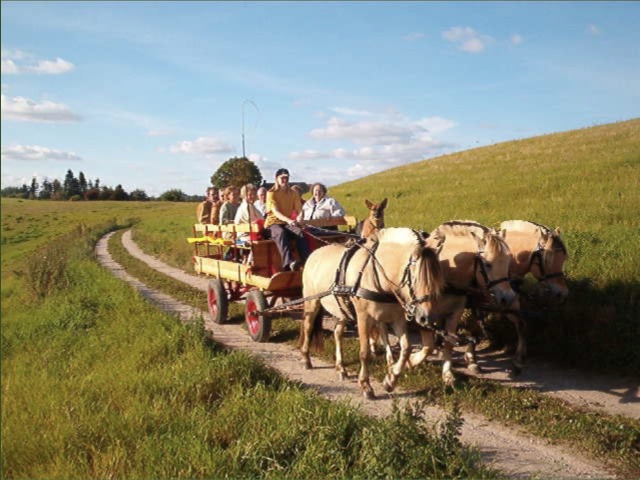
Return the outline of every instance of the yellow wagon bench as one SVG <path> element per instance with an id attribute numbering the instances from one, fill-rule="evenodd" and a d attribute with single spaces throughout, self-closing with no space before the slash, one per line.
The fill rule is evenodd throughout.
<path id="1" fill-rule="evenodd" d="M 250 335 L 255 342 L 267 342 L 271 328 L 271 317 L 286 310 L 286 304 L 301 298 L 302 292 L 302 271 L 279 271 L 281 266 L 281 256 L 274 241 L 260 239 L 262 225 L 257 223 L 230 225 L 198 224 L 193 225 L 193 237 L 187 239 L 194 247 L 193 263 L 195 271 L 200 274 L 212 277 L 208 284 L 207 297 L 209 310 L 212 320 L 216 323 L 227 322 L 229 302 L 244 298 L 246 303 L 245 318 Z M 357 222 L 354 216 L 346 216 L 327 219 L 305 221 L 305 225 L 324 229 L 328 227 L 339 227 L 336 231 L 322 231 L 322 237 L 308 236 L 310 252 L 321 247 L 326 243 L 343 243 L 354 236 L 354 232 Z M 238 237 L 248 235 L 248 241 L 240 241 Z M 274 309 L 279 301 L 285 308 Z M 293 306 L 289 310 L 296 311 L 299 307 Z M 293 302 L 298 306 L 302 302 Z M 297 259 L 297 252 L 293 249 Z"/>

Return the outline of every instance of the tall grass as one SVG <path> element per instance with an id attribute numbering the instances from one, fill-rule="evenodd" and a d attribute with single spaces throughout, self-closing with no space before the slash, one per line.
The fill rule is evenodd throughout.
<path id="1" fill-rule="evenodd" d="M 454 409 L 438 430 L 417 421 L 419 411 L 407 410 L 383 420 L 371 419 L 345 404 L 334 404 L 289 382 L 244 353 L 225 351 L 204 336 L 201 324 L 189 328 L 145 302 L 137 293 L 98 266 L 92 258 L 92 247 L 98 235 L 113 228 L 113 223 L 84 227 L 70 233 L 72 240 L 60 236 L 32 251 L 35 258 L 64 240 L 68 250 L 54 269 L 63 271 L 64 285 L 56 285 L 56 277 L 33 276 L 20 262 L 9 262 L 9 273 L 3 276 L 2 355 L 2 478 L 127 478 L 262 477 L 305 478 L 384 477 L 391 470 L 399 477 L 450 478 L 494 478 L 495 473 L 479 464 L 477 456 L 456 442 L 459 416 Z M 380 456 L 371 456 L 374 448 L 380 448 Z M 30 281 L 38 287 L 34 290 L 25 287 Z"/>

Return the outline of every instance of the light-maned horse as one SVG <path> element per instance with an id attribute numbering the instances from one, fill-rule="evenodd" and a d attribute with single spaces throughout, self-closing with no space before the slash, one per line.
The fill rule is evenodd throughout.
<path id="1" fill-rule="evenodd" d="M 529 271 L 546 289 L 550 298 L 555 301 L 564 301 L 567 297 L 569 292 L 564 272 L 564 265 L 569 256 L 558 227 L 553 230 L 546 226 L 529 221 L 517 220 L 511 220 L 500 223 L 500 233 L 512 251 L 512 259 L 510 272 L 512 281 L 517 283 L 521 282 Z"/>
<path id="2" fill-rule="evenodd" d="M 432 310 L 432 317 L 438 321 L 429 328 L 421 328 L 422 349 L 410 356 L 410 365 L 416 366 L 426 359 L 428 355 L 434 351 L 437 331 L 443 336 L 442 356 L 444 360 L 442 374 L 443 381 L 448 385 L 453 385 L 455 377 L 452 371 L 452 351 L 457 339 L 458 325 L 466 307 L 470 296 L 484 298 L 488 297 L 500 307 L 508 307 L 515 301 L 516 295 L 509 282 L 510 249 L 503 239 L 493 230 L 475 221 L 464 220 L 443 223 L 431 232 L 427 244 L 438 250 L 438 256 L 445 282 L 445 288 L 437 304 Z M 470 369 L 475 372 L 480 371 L 472 351 L 470 355 L 464 355 Z"/>
<path id="3" fill-rule="evenodd" d="M 501 236 L 509 246 L 512 254 L 510 265 L 510 274 L 512 285 L 519 296 L 505 315 L 516 326 L 517 344 L 513 359 L 514 367 L 514 373 L 518 373 L 522 370 L 527 351 L 526 334 L 526 325 L 522 316 L 522 295 L 519 288 L 527 274 L 531 273 L 539 282 L 547 294 L 547 299 L 557 303 L 563 302 L 567 297 L 569 292 L 564 272 L 564 265 L 568 257 L 568 253 L 558 228 L 553 230 L 546 226 L 529 221 L 517 220 L 509 220 L 501 223 L 499 232 Z M 475 359 L 475 346 L 472 342 L 468 347 L 467 355 Z"/>
<path id="4" fill-rule="evenodd" d="M 426 245 L 423 235 L 409 228 L 388 228 L 376 232 L 363 244 L 357 244 L 352 247 L 335 244 L 325 246 L 313 252 L 308 258 L 303 273 L 304 319 L 301 329 L 300 338 L 302 361 L 305 368 L 310 369 L 312 365 L 309 354 L 310 348 L 319 351 L 323 347 L 321 306 L 336 319 L 334 334 L 336 345 L 336 370 L 340 379 L 345 379 L 348 375 L 343 363 L 341 343 L 345 324 L 355 317 L 358 330 L 360 367 L 358 382 L 365 398 L 374 398 L 374 393 L 370 383 L 368 365 L 370 358 L 369 340 L 372 327 L 377 323 L 391 325 L 400 340 L 401 351 L 399 360 L 389 368 L 383 384 L 387 391 L 393 390 L 410 354 L 410 346 L 407 329 L 407 321 L 413 319 L 420 324 L 428 324 L 430 313 L 444 284 L 436 252 Z M 347 255 L 353 255 L 346 262 Z"/>

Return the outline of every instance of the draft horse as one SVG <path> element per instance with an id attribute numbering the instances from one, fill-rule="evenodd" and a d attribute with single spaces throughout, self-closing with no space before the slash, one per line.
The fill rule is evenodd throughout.
<path id="1" fill-rule="evenodd" d="M 522 303 L 524 296 L 520 288 L 526 275 L 530 273 L 537 279 L 548 299 L 553 302 L 560 303 L 566 300 L 569 292 L 564 271 L 564 265 L 568 257 L 568 253 L 558 228 L 553 230 L 546 226 L 529 221 L 517 220 L 509 220 L 501 223 L 499 233 L 511 250 L 510 275 L 512 286 L 519 296 L 505 313 L 506 317 L 516 326 L 517 340 L 517 347 L 513 358 L 514 368 L 514 373 L 519 373 L 524 366 L 524 360 L 527 351 L 526 336 L 526 326 L 522 313 Z M 469 346 L 467 355 L 475 359 L 475 346 L 472 342 Z"/>
<path id="2" fill-rule="evenodd" d="M 346 322 L 356 320 L 358 329 L 360 368 L 358 382 L 365 398 L 374 399 L 375 395 L 370 383 L 368 365 L 370 358 L 369 340 L 372 327 L 378 323 L 392 326 L 400 340 L 401 350 L 399 360 L 389 367 L 383 385 L 388 392 L 393 391 L 410 354 L 410 346 L 407 329 L 407 322 L 412 320 L 425 325 L 430 322 L 430 314 L 444 285 L 441 269 L 435 251 L 426 245 L 423 234 L 408 228 L 389 228 L 378 231 L 362 243 L 356 243 L 351 247 L 335 244 L 325 246 L 313 252 L 307 260 L 303 273 L 304 317 L 300 334 L 300 347 L 303 365 L 308 369 L 313 368 L 309 354 L 311 346 L 316 352 L 323 347 L 321 308 L 337 319 L 334 334 L 336 342 L 336 370 L 340 379 L 345 379 L 348 375 L 343 363 L 341 342 Z"/>
<path id="3" fill-rule="evenodd" d="M 443 223 L 431 232 L 427 244 L 437 250 L 445 284 L 442 296 L 432 311 L 431 318 L 437 322 L 421 330 L 422 349 L 410 356 L 410 366 L 418 366 L 435 348 L 436 335 L 441 335 L 443 339 L 442 355 L 444 360 L 442 374 L 443 381 L 448 385 L 453 385 L 455 377 L 452 371 L 452 353 L 454 345 L 458 343 L 457 329 L 461 318 L 470 301 L 492 302 L 503 308 L 509 307 L 516 300 L 516 294 L 511 287 L 509 279 L 509 267 L 511 260 L 511 252 L 505 241 L 493 230 L 475 221 L 457 220 Z M 465 358 L 470 369 L 476 373 L 480 371 L 473 349 L 468 348 Z"/>

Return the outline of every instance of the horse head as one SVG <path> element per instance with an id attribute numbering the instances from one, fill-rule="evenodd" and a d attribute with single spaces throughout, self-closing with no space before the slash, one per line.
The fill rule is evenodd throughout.
<path id="1" fill-rule="evenodd" d="M 523 278 L 525 274 L 529 272 L 539 281 L 541 286 L 545 288 L 551 299 L 561 302 L 568 297 L 568 288 L 564 272 L 564 264 L 568 258 L 567 250 L 563 242 L 559 228 L 552 229 L 544 225 L 529 221 L 519 220 L 509 220 L 501 223 L 500 227 L 502 236 L 510 246 L 513 255 L 512 266 L 512 273 L 517 278 Z"/>
<path id="2" fill-rule="evenodd" d="M 509 280 L 509 268 L 511 260 L 511 253 L 507 244 L 493 229 L 473 221 L 451 221 L 443 224 L 436 228 L 432 234 L 431 244 L 439 249 L 440 262 L 444 266 L 446 281 L 456 290 L 480 287 L 489 291 L 499 305 L 508 306 L 515 300 L 516 294 L 511 287 Z"/>
<path id="3" fill-rule="evenodd" d="M 491 230 L 486 232 L 483 238 L 479 239 L 482 243 L 479 247 L 476 259 L 476 282 L 482 285 L 490 291 L 497 304 L 503 306 L 510 306 L 517 296 L 511 286 L 509 273 L 511 260 L 511 252 L 506 242 L 494 231 Z M 478 276 L 480 276 L 482 283 L 478 282 Z"/>
<path id="4" fill-rule="evenodd" d="M 564 273 L 564 264 L 569 256 L 561 237 L 559 227 L 554 230 L 546 228 L 539 228 L 540 236 L 536 251 L 532 254 L 531 267 L 532 274 L 547 288 L 548 292 L 553 299 L 561 302 L 567 298 L 569 292 Z"/>
<path id="5" fill-rule="evenodd" d="M 421 325 L 425 326 L 432 323 L 429 318 L 430 312 L 444 288 L 444 278 L 437 254 L 435 249 L 426 244 L 424 233 L 408 228 L 389 228 L 378 231 L 366 241 L 368 246 L 379 241 L 380 246 L 376 253 L 390 284 L 394 285 L 395 295 L 404 307 L 408 318 L 412 317 Z"/>

